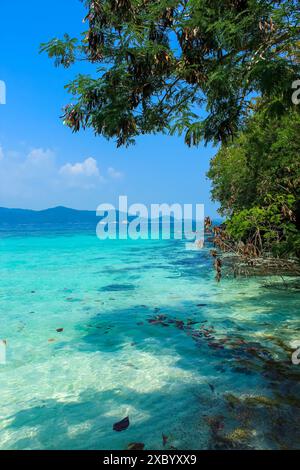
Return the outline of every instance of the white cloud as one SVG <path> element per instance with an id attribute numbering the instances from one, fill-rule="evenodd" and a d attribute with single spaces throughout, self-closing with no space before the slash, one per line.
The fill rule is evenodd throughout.
<path id="1" fill-rule="evenodd" d="M 2 146 L 0 146 L 0 159 L 1 161 L 4 157 L 4 154 Z"/>
<path id="2" fill-rule="evenodd" d="M 96 159 L 90 157 L 82 162 L 78 162 L 74 164 L 68 163 L 60 168 L 59 173 L 64 179 L 67 184 L 72 187 L 79 187 L 83 188 L 88 189 L 95 187 L 96 183 L 103 182 L 104 180 L 100 173 Z"/>
<path id="3" fill-rule="evenodd" d="M 123 178 L 123 174 L 120 172 L 116 170 L 112 167 L 109 167 L 107 171 L 108 175 L 112 178 L 115 179 L 119 179 Z"/>
<path id="4" fill-rule="evenodd" d="M 100 172 L 97 165 L 97 161 L 93 158 L 90 157 L 80 163 L 76 163 L 73 165 L 70 163 L 68 163 L 62 167 L 61 168 L 59 172 L 63 175 L 72 176 L 76 176 L 81 175 L 89 177 L 94 176 L 100 176 Z"/>

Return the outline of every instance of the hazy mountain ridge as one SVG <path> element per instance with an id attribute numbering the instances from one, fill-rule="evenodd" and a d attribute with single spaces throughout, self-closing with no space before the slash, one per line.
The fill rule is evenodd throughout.
<path id="1" fill-rule="evenodd" d="M 7 225 L 14 226 L 27 224 L 31 225 L 52 224 L 60 225 L 61 224 L 97 224 L 101 219 L 101 217 L 97 216 L 96 211 L 84 210 L 80 210 L 69 208 L 62 206 L 58 206 L 53 208 L 49 208 L 44 210 L 34 210 L 26 209 L 8 208 L 0 207 L 0 225 Z M 168 218 L 162 215 L 159 219 L 160 222 L 166 222 Z M 128 215 L 128 222 L 136 218 L 136 216 Z M 119 218 L 119 211 L 116 209 L 116 217 Z M 171 215 L 171 222 L 174 222 L 174 217 Z M 154 220 L 158 222 L 158 218 Z"/>
<path id="2" fill-rule="evenodd" d="M 57 207 L 51 208 L 39 211 L 24 209 L 13 209 L 0 207 L 0 224 L 9 224 L 11 225 L 43 223 L 78 223 L 91 222 L 95 223 L 98 219 L 95 211 L 77 210 L 59 206 Z"/>

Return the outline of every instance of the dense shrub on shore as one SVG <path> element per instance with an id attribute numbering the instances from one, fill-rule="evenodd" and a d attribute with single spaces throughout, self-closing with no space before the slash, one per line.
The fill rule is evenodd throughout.
<path id="1" fill-rule="evenodd" d="M 260 252 L 269 251 L 281 256 L 300 256 L 300 114 L 296 109 L 279 118 L 267 116 L 263 113 L 259 112 L 250 118 L 244 129 L 234 142 L 222 146 L 216 156 L 212 159 L 208 176 L 212 179 L 213 188 L 212 193 L 213 199 L 220 202 L 220 214 L 227 216 L 226 227 L 227 233 L 232 239 L 254 244 Z"/>

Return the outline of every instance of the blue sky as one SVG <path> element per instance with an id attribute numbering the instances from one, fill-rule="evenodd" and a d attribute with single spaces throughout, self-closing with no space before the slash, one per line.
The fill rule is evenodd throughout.
<path id="1" fill-rule="evenodd" d="M 55 37 L 61 37 L 64 32 L 75 36 L 83 30 L 82 18 L 86 15 L 83 5 L 79 0 L 53 0 L 44 8 L 43 3 L 37 0 L 16 0 L 12 2 L 2 2 L 0 26 L 0 80 L 5 81 L 7 89 L 7 104 L 0 106 L 0 206 L 40 209 L 61 205 L 82 209 L 94 209 L 102 202 L 116 203 L 119 195 L 127 195 L 130 203 L 204 203 L 207 214 L 215 216 L 217 206 L 210 201 L 210 184 L 205 175 L 211 158 L 216 152 L 215 148 L 201 146 L 191 149 L 185 146 L 181 138 L 164 136 L 148 136 L 139 138 L 133 147 L 117 149 L 114 142 L 93 135 L 91 131 L 74 134 L 61 122 L 62 107 L 71 100 L 64 89 L 65 84 L 73 78 L 76 73 L 86 71 L 82 65 L 66 70 L 54 67 L 53 62 L 44 55 L 39 55 L 39 44 Z"/>

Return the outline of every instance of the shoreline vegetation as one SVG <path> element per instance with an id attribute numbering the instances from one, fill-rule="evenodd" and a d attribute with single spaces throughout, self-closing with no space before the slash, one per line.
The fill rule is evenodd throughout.
<path id="1" fill-rule="evenodd" d="M 233 141 L 223 144 L 211 162 L 207 176 L 212 180 L 212 199 L 220 204 L 219 213 L 225 218 L 225 222 L 218 226 L 213 227 L 210 218 L 206 219 L 206 228 L 211 234 L 211 240 L 218 251 L 223 253 L 221 262 L 226 270 L 235 276 L 255 276 L 275 275 L 300 276 L 300 140 L 299 135 L 300 115 L 298 111 L 286 111 L 280 116 L 269 116 L 257 108 L 255 113 L 247 120 L 244 127 Z M 215 262 L 217 273 L 217 279 L 220 279 L 220 269 Z"/>
<path id="2" fill-rule="evenodd" d="M 245 243 L 241 240 L 238 241 L 232 240 L 226 231 L 226 224 L 214 225 L 210 217 L 205 217 L 205 232 L 208 237 L 208 242 L 212 243 L 214 247 L 210 253 L 214 260 L 213 266 L 216 272 L 216 279 L 219 283 L 224 274 L 227 276 L 233 275 L 235 277 L 243 276 L 247 277 L 254 276 L 270 276 L 274 275 L 281 276 L 300 276 L 300 260 L 295 257 L 282 258 L 275 256 L 270 252 L 260 252 L 254 244 L 249 242 Z"/>

